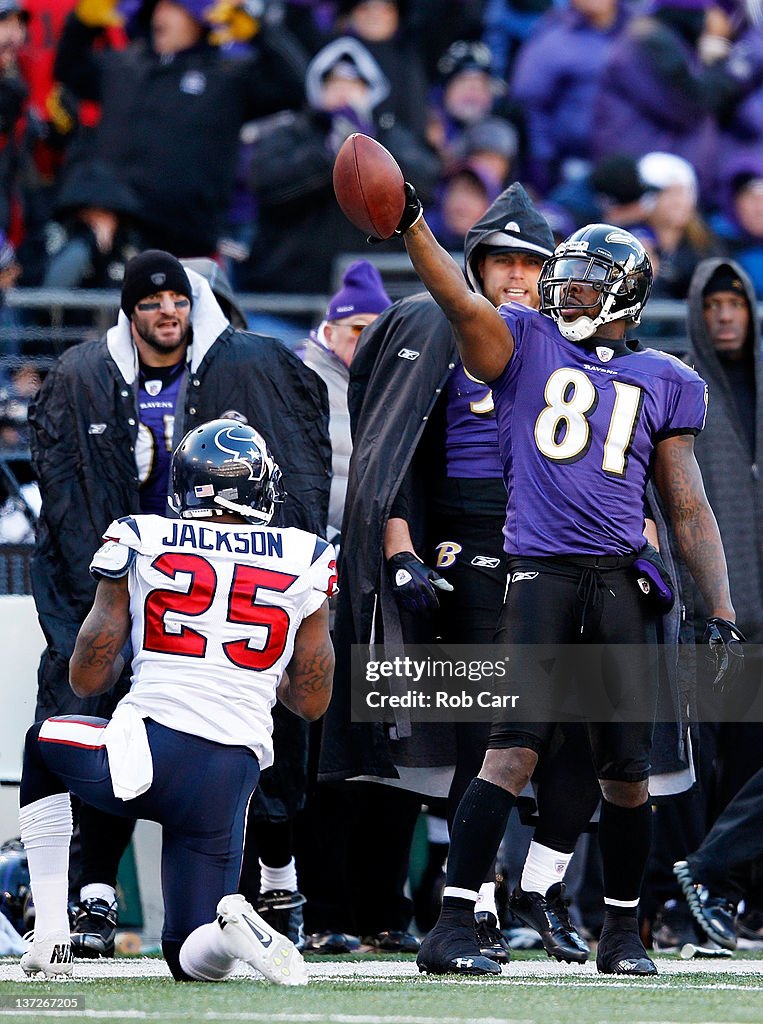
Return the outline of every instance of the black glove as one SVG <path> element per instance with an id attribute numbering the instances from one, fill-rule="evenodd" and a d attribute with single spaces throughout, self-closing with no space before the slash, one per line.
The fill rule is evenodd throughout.
<path id="1" fill-rule="evenodd" d="M 744 662 L 744 654 L 742 644 L 747 639 L 734 623 L 719 617 L 712 617 L 707 620 L 703 641 L 708 643 L 717 674 L 713 682 L 713 689 L 717 692 L 723 692 L 725 683 L 734 679 L 741 672 Z"/>
<path id="2" fill-rule="evenodd" d="M 406 611 L 422 614 L 431 614 L 440 606 L 435 588 L 445 591 L 453 591 L 452 585 L 435 571 L 427 566 L 413 552 L 400 552 L 387 559 L 387 566 L 394 595 L 400 607 Z"/>
<path id="3" fill-rule="evenodd" d="M 397 235 L 403 235 L 423 214 L 423 206 L 417 195 L 414 186 L 405 181 L 404 186 L 406 199 L 404 209 L 399 222 L 394 232 Z M 385 240 L 369 234 L 366 241 L 370 244 L 379 244 Z"/>

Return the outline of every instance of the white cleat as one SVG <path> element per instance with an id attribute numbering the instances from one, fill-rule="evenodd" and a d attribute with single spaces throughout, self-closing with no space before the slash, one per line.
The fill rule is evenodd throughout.
<path id="1" fill-rule="evenodd" d="M 71 975 L 73 968 L 73 960 L 69 933 L 49 935 L 42 939 L 35 939 L 31 948 L 23 954 L 20 960 L 20 966 L 27 975 L 33 975 L 41 972 L 46 977 L 58 977 Z"/>
<path id="2" fill-rule="evenodd" d="M 273 983 L 291 986 L 306 985 L 308 981 L 306 966 L 300 953 L 291 941 L 268 925 L 254 910 L 241 894 L 231 894 L 222 898 L 217 907 L 218 923 L 223 932 L 229 954 L 246 962 Z"/>

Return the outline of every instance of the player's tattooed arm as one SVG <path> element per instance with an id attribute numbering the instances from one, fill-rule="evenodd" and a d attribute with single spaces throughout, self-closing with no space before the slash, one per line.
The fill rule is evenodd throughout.
<path id="1" fill-rule="evenodd" d="M 293 657 L 278 687 L 278 699 L 295 714 L 309 721 L 313 721 L 321 717 L 327 709 L 331 697 L 334 666 L 334 652 L 328 629 L 328 605 L 327 603 L 302 622 L 297 633 Z"/>
<path id="2" fill-rule="evenodd" d="M 69 668 L 70 684 L 77 697 L 87 697 L 106 692 L 118 679 L 125 662 L 120 653 L 128 638 L 130 629 L 128 578 L 123 577 L 119 579 L 101 579 L 98 585 L 94 605 L 80 628 Z"/>
<path id="3" fill-rule="evenodd" d="M 493 305 L 485 296 L 471 290 L 460 267 L 434 237 L 424 218 L 420 217 L 402 236 L 414 268 L 429 292 L 446 315 L 452 326 L 462 361 L 466 369 L 480 381 L 491 382 L 500 376 L 514 353 L 514 340 L 506 323 Z"/>
<path id="4" fill-rule="evenodd" d="M 658 489 L 666 505 L 681 555 L 688 566 L 704 598 L 711 615 L 735 621 L 735 614 L 730 596 L 726 561 L 720 534 L 714 514 L 706 497 L 700 469 L 695 457 L 693 435 L 680 435 L 663 440 L 657 446 L 655 452 L 654 475 Z"/>

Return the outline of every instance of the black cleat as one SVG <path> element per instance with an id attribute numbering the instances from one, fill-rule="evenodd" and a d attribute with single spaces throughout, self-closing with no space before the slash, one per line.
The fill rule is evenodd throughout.
<path id="1" fill-rule="evenodd" d="M 518 885 L 510 897 L 509 906 L 512 913 L 539 934 L 547 954 L 561 962 L 582 963 L 586 962 L 591 951 L 575 928 L 569 916 L 568 901 L 565 897 L 565 884 L 560 882 L 552 885 L 544 896 L 534 892 L 525 892 Z"/>
<path id="2" fill-rule="evenodd" d="M 481 953 L 475 931 L 473 915 L 469 910 L 470 923 L 450 925 L 438 923 L 422 942 L 416 961 L 419 971 L 423 973 L 439 974 L 484 975 L 500 975 L 501 971 L 499 964 Z"/>
<path id="3" fill-rule="evenodd" d="M 363 945 L 370 947 L 369 952 L 408 953 L 418 953 L 420 946 L 420 940 L 410 933 L 397 930 L 385 930 L 374 935 L 363 938 Z"/>
<path id="4" fill-rule="evenodd" d="M 499 964 L 508 963 L 510 959 L 510 948 L 498 927 L 497 917 L 490 911 L 480 911 L 475 914 L 475 925 L 477 940 L 481 955 Z"/>
<path id="5" fill-rule="evenodd" d="M 359 937 L 349 934 L 325 930 L 320 932 L 312 933 L 307 937 L 304 951 L 308 953 L 314 953 L 326 955 L 340 955 L 360 952 L 361 942 Z"/>
<path id="6" fill-rule="evenodd" d="M 726 949 L 735 950 L 737 946 L 737 933 L 735 923 L 736 908 L 733 903 L 722 898 L 712 896 L 708 889 L 693 878 L 688 861 L 677 861 L 672 868 L 679 882 L 688 904 L 690 911 L 704 933 L 710 938 Z"/>
<path id="7" fill-rule="evenodd" d="M 664 951 L 678 951 L 688 943 L 697 944 L 704 935 L 697 927 L 688 906 L 684 900 L 670 899 L 663 904 L 656 913 L 652 928 L 652 945 L 655 950 Z"/>
<path id="8" fill-rule="evenodd" d="M 259 895 L 256 908 L 256 912 L 276 931 L 287 937 L 300 952 L 305 946 L 305 939 L 303 915 L 302 907 L 306 901 L 305 897 L 297 891 L 283 890 L 269 890 Z"/>
<path id="9" fill-rule="evenodd" d="M 105 900 L 98 898 L 89 898 L 80 902 L 71 931 L 71 953 L 76 958 L 96 959 L 115 956 L 115 937 L 118 921 L 117 906 L 116 902 L 110 904 Z"/>
<path id="10" fill-rule="evenodd" d="M 754 942 L 759 942 L 763 941 L 763 911 L 753 908 L 736 918 L 736 928 L 738 937 Z"/>
<path id="11" fill-rule="evenodd" d="M 607 914 L 597 949 L 596 965 L 599 973 L 636 976 L 655 976 L 658 972 L 655 964 L 649 957 L 641 941 L 636 918 L 620 918 Z"/>

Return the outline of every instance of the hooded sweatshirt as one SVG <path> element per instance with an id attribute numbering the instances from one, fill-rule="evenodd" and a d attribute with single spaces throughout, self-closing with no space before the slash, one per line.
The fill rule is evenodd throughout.
<path id="1" fill-rule="evenodd" d="M 754 375 L 755 424 L 753 451 L 750 447 L 750 424 L 745 423 L 727 373 L 713 346 L 703 315 L 703 290 L 718 267 L 729 266 L 741 281 L 751 310 L 756 310 L 754 292 L 749 278 L 739 264 L 725 259 L 709 259 L 700 263 L 693 277 L 688 296 L 688 360 L 708 384 L 709 402 L 705 429 L 695 438 L 695 451 L 703 476 L 705 489 L 718 522 L 727 560 L 731 594 L 739 625 L 749 641 L 759 643 L 763 640 L 763 493 L 757 464 L 763 453 L 763 371 L 761 367 L 760 328 L 757 316 L 752 314 L 750 328 Z M 707 609 L 698 591 L 695 595 L 697 613 L 696 626 L 698 634 L 703 632 Z"/>
<path id="2" fill-rule="evenodd" d="M 426 511 L 432 501 L 432 489 L 424 487 L 424 476 L 431 480 L 430 452 L 423 438 L 440 396 L 461 369 L 451 326 L 428 292 L 398 300 L 364 331 L 351 366 L 348 398 L 353 441 L 342 535 L 344 552 L 353 552 L 341 565 L 343 584 L 338 597 L 335 631 L 337 657 L 332 704 L 325 719 L 319 773 L 324 782 L 359 775 L 398 777 L 400 768 L 454 764 L 455 749 L 445 745 L 456 740 L 443 729 L 412 729 L 405 710 L 397 711 L 393 738 L 381 724 L 350 723 L 348 711 L 350 696 L 350 652 L 352 644 L 368 643 L 374 634 L 391 644 L 403 641 L 403 626 L 382 565 L 383 526 L 393 514 L 407 519 L 417 551 L 426 543 Z M 554 246 L 551 231 L 519 183 L 511 184 L 467 234 L 465 245 L 466 275 L 475 291 L 482 291 L 476 268 L 481 243 L 550 255 Z M 495 463 L 495 478 L 479 480 L 478 491 L 487 491 L 492 483 L 503 492 L 499 462 Z M 408 471 L 420 458 L 426 463 L 427 474 Z M 502 521 L 505 491 L 496 508 Z M 482 399 L 489 388 L 480 384 Z"/>

